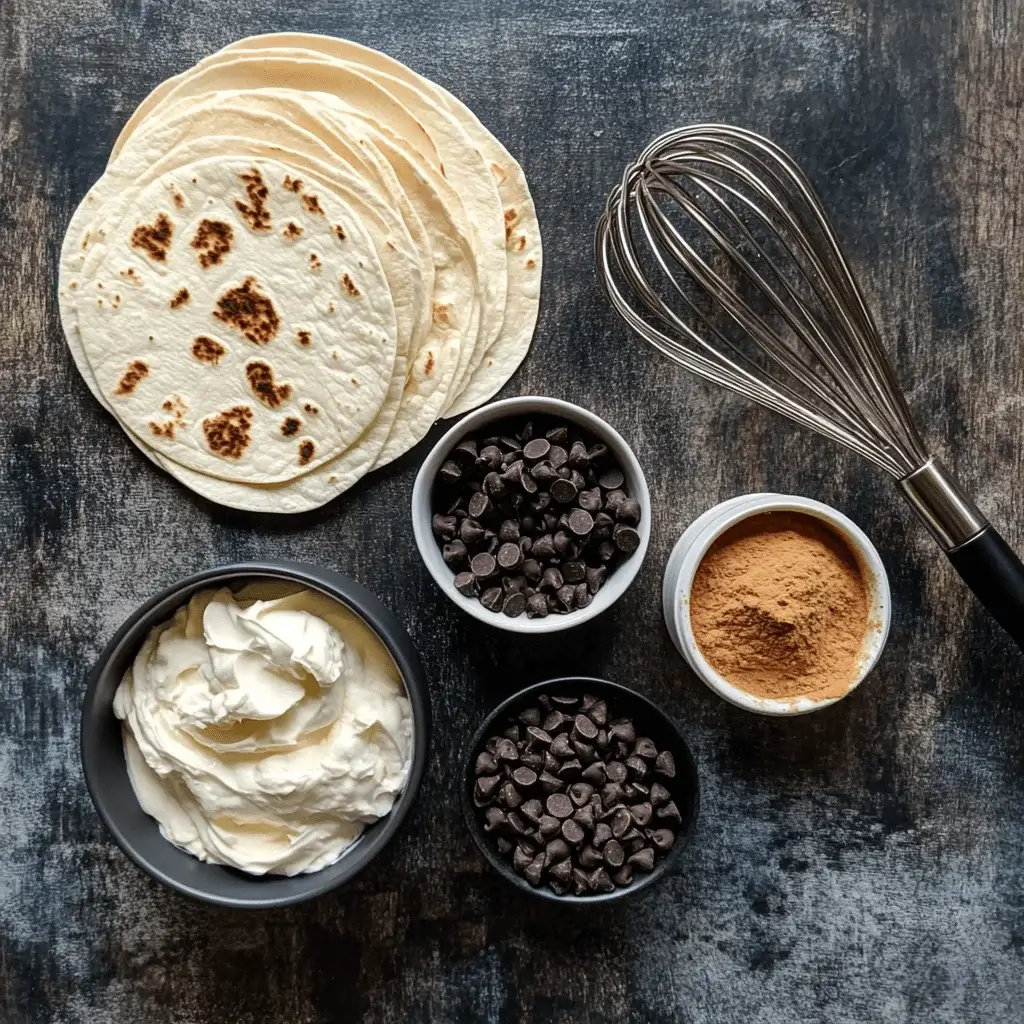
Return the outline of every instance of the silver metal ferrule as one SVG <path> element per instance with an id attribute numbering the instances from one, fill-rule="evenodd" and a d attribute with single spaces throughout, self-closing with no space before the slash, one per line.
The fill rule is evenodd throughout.
<path id="1" fill-rule="evenodd" d="M 937 457 L 933 456 L 921 467 L 898 481 L 898 487 L 940 545 L 948 552 L 962 545 L 983 531 L 990 524 L 957 480 Z"/>

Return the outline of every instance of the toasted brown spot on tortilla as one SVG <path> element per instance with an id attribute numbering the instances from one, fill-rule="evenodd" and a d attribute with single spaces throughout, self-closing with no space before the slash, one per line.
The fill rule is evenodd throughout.
<path id="1" fill-rule="evenodd" d="M 121 301 L 121 297 L 119 294 L 115 294 L 111 300 L 111 304 L 115 309 L 119 308 Z"/>
<path id="2" fill-rule="evenodd" d="M 358 381 L 355 377 L 351 377 L 350 380 L 353 385 L 357 387 L 359 387 L 360 386 Z"/>
<path id="3" fill-rule="evenodd" d="M 181 287 L 169 301 L 169 305 L 172 310 L 176 310 L 190 301 L 190 294 L 187 288 Z"/>
<path id="4" fill-rule="evenodd" d="M 169 440 L 173 440 L 176 432 L 175 423 L 171 421 L 157 422 L 159 421 L 149 421 L 148 425 L 151 432 L 154 436 Z"/>
<path id="5" fill-rule="evenodd" d="M 204 335 L 195 338 L 192 347 L 192 354 L 198 361 L 211 365 L 217 365 L 226 352 L 226 348 L 216 340 Z"/>
<path id="6" fill-rule="evenodd" d="M 302 201 L 309 213 L 323 216 L 325 214 L 315 194 L 307 194 L 302 196 Z"/>
<path id="7" fill-rule="evenodd" d="M 434 354 L 430 351 L 428 351 L 427 357 L 424 368 L 424 373 L 426 377 L 431 375 L 435 365 Z"/>
<path id="8" fill-rule="evenodd" d="M 450 305 L 437 303 L 433 303 L 432 308 L 434 323 L 441 325 L 448 325 L 451 321 L 451 309 Z"/>
<path id="9" fill-rule="evenodd" d="M 120 271 L 120 275 L 130 280 L 134 283 L 139 283 L 139 278 L 136 270 L 131 266 Z M 77 287 L 77 282 L 76 281 L 71 282 L 71 287 Z"/>
<path id="10" fill-rule="evenodd" d="M 219 264 L 231 249 L 233 238 L 233 229 L 229 223 L 204 218 L 199 224 L 191 243 L 192 248 L 197 252 L 199 263 L 203 269 Z"/>
<path id="11" fill-rule="evenodd" d="M 253 231 L 269 231 L 271 227 L 271 215 L 266 203 L 269 192 L 258 169 L 254 167 L 247 173 L 239 173 L 239 178 L 244 183 L 248 203 L 236 199 L 234 205 Z"/>
<path id="12" fill-rule="evenodd" d="M 297 333 L 297 338 L 298 342 L 301 346 L 308 347 L 311 343 L 311 332 L 308 330 L 299 330 Z"/>
<path id="13" fill-rule="evenodd" d="M 274 380 L 273 369 L 268 363 L 258 360 L 247 363 L 245 373 L 251 389 L 256 396 L 262 403 L 271 408 L 276 408 L 289 398 L 292 392 L 292 386 L 288 384 L 276 384 Z"/>
<path id="14" fill-rule="evenodd" d="M 341 282 L 348 294 L 354 297 L 359 297 L 361 293 L 348 273 L 344 273 L 341 278 Z"/>
<path id="15" fill-rule="evenodd" d="M 173 196 L 173 201 L 177 209 L 183 209 L 185 201 L 183 195 L 179 192 L 175 192 Z"/>
<path id="16" fill-rule="evenodd" d="M 514 224 L 518 218 L 518 213 L 514 207 L 510 207 L 504 211 L 504 219 L 506 224 L 509 225 Z"/>
<path id="17" fill-rule="evenodd" d="M 490 168 L 492 173 L 499 183 L 504 182 L 507 177 L 507 174 L 504 168 L 500 165 L 496 163 L 492 163 Z"/>
<path id="18" fill-rule="evenodd" d="M 120 397 L 124 397 L 130 395 L 141 381 L 149 374 L 149 366 L 141 360 L 136 360 L 128 364 L 116 387 L 114 394 Z"/>
<path id="19" fill-rule="evenodd" d="M 286 417 L 281 424 L 281 432 L 283 436 L 290 437 L 296 434 L 302 425 L 301 420 L 295 417 Z"/>
<path id="20" fill-rule="evenodd" d="M 335 224 L 334 229 L 335 233 L 338 239 L 344 241 L 347 236 L 343 228 L 340 224 Z"/>
<path id="21" fill-rule="evenodd" d="M 295 238 L 300 236 L 303 232 L 303 228 L 293 221 L 289 221 L 283 231 L 283 235 L 288 238 Z"/>
<path id="22" fill-rule="evenodd" d="M 298 449 L 298 462 L 300 466 L 306 465 L 313 459 L 315 452 L 315 443 L 311 440 L 307 439 L 300 442 Z"/>
<path id="23" fill-rule="evenodd" d="M 290 175 L 286 175 L 282 184 L 284 188 L 294 193 L 298 193 L 302 189 L 303 183 L 301 179 L 293 179 Z"/>
<path id="24" fill-rule="evenodd" d="M 232 407 L 204 420 L 202 425 L 207 444 L 213 453 L 223 458 L 237 460 L 241 458 L 251 441 L 252 411 L 248 406 L 240 405 Z"/>
<path id="25" fill-rule="evenodd" d="M 177 428 L 184 428 L 186 424 L 185 414 L 187 406 L 183 398 L 178 393 L 163 401 L 161 408 L 172 418 L 161 422 L 154 420 L 149 421 L 149 427 L 154 436 L 171 440 L 175 438 Z"/>
<path id="26" fill-rule="evenodd" d="M 264 345 L 275 337 L 280 326 L 280 318 L 270 298 L 257 291 L 255 279 L 251 276 L 246 278 L 241 286 L 230 288 L 219 297 L 213 314 L 217 319 L 238 331 L 253 344 Z"/>
<path id="27" fill-rule="evenodd" d="M 536 260 L 530 258 L 525 261 L 525 265 L 527 269 L 534 269 L 536 266 Z"/>
<path id="28" fill-rule="evenodd" d="M 386 245 L 389 249 L 394 250 L 396 249 L 396 246 L 389 240 L 390 241 L 386 241 Z"/>
<path id="29" fill-rule="evenodd" d="M 516 252 L 520 252 L 524 250 L 526 246 L 526 240 L 525 235 L 519 233 L 512 242 L 512 247 Z"/>
<path id="30" fill-rule="evenodd" d="M 333 301 L 331 301 L 328 305 L 328 310 L 331 314 L 335 312 L 335 305 Z"/>
<path id="31" fill-rule="evenodd" d="M 331 484 L 332 484 L 336 483 L 338 479 L 336 475 L 330 475 L 328 479 Z"/>
<path id="32" fill-rule="evenodd" d="M 161 263 L 165 262 L 172 243 L 174 229 L 173 224 L 167 214 L 159 212 L 152 224 L 137 224 L 132 233 L 130 243 L 132 248 L 141 250 L 147 258 L 152 261 Z"/>
<path id="33" fill-rule="evenodd" d="M 315 253 L 310 253 L 309 260 L 311 270 L 315 271 L 319 271 L 322 266 L 319 256 Z"/>
<path id="34" fill-rule="evenodd" d="M 97 299 L 97 303 L 98 307 L 102 307 L 104 304 L 103 298 L 101 297 Z"/>
<path id="35" fill-rule="evenodd" d="M 305 403 L 303 407 L 308 414 L 315 415 L 319 414 L 319 409 L 311 403 Z"/>

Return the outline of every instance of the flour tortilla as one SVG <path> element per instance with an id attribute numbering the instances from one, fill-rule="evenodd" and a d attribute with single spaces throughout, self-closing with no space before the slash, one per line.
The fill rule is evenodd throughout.
<path id="1" fill-rule="evenodd" d="M 507 251 L 507 296 L 500 329 L 492 342 L 476 347 L 470 359 L 470 374 L 462 374 L 445 414 L 451 416 L 463 413 L 492 397 L 513 373 L 529 350 L 539 309 L 542 257 L 536 212 L 522 169 L 465 105 L 441 88 L 390 57 L 352 42 L 315 35 L 283 33 L 242 39 L 201 62 L 196 68 L 157 88 L 140 106 L 123 131 L 120 142 L 127 138 L 164 98 L 193 75 L 226 66 L 223 60 L 246 54 L 318 52 L 329 60 L 361 64 L 367 74 L 376 74 L 379 81 L 397 81 L 444 107 L 479 151 L 494 178 L 503 211 Z"/>
<path id="2" fill-rule="evenodd" d="M 411 317 L 416 300 L 411 288 L 428 269 L 432 278 L 432 265 L 421 263 L 398 215 L 370 194 L 344 191 L 358 181 L 323 162 L 292 150 L 235 137 L 203 137 L 171 149 L 132 183 L 136 188 L 183 164 L 223 152 L 275 158 L 302 169 L 306 180 L 331 185 L 359 213 L 376 245 L 395 303 L 400 340 L 403 334 L 402 320 Z M 318 507 L 352 485 L 373 466 L 397 415 L 405 383 L 405 354 L 400 347 L 387 397 L 377 417 L 356 443 L 335 459 L 291 481 L 273 487 L 226 481 L 189 470 L 163 457 L 129 434 L 146 456 L 191 489 L 220 504 L 253 511 L 296 512 Z M 69 345 L 82 375 L 99 401 L 110 410 L 110 405 L 99 390 L 78 339 L 77 310 L 70 312 L 66 286 L 59 290 L 62 317 Z M 128 148 L 94 187 L 80 209 L 96 208 L 102 192 L 116 195 L 125 187 L 119 176 L 131 171 L 132 145 Z M 77 213 L 67 234 L 73 259 L 80 256 L 79 238 L 85 233 L 95 234 L 103 229 L 76 227 Z M 288 138 L 280 123 L 270 132 L 266 114 L 261 116 L 262 137 Z M 319 143 L 283 121 L 289 132 L 308 146 Z M 66 285 L 70 270 L 62 260 L 62 285 Z"/>
<path id="3" fill-rule="evenodd" d="M 374 67 L 354 63 L 338 62 L 361 77 L 365 77 L 396 100 L 422 124 L 435 145 L 439 159 L 440 185 L 449 190 L 448 206 L 465 208 L 465 216 L 455 222 L 472 240 L 478 267 L 481 293 L 480 326 L 474 346 L 463 348 L 463 359 L 453 383 L 453 392 L 460 392 L 498 336 L 504 320 L 508 279 L 506 264 L 506 235 L 502 204 L 493 175 L 467 133 L 446 107 L 421 88 L 418 80 L 414 84 Z M 191 92 L 190 80 L 221 66 L 239 88 L 251 88 L 260 81 L 252 76 L 253 61 L 286 59 L 311 62 L 309 82 L 319 84 L 322 63 L 334 61 L 319 51 L 299 49 L 246 50 L 240 53 L 224 51 L 209 57 L 179 79 L 171 95 L 154 109 L 140 127 L 159 119 L 174 97 Z M 337 95 L 356 115 L 367 117 L 378 129 L 395 127 L 377 117 L 373 107 L 364 102 L 365 89 L 355 96 Z"/>
<path id="4" fill-rule="evenodd" d="M 225 157 L 200 161 L 165 175 L 128 198 L 117 228 L 90 250 L 78 282 L 78 319 L 83 348 L 101 389 L 123 425 L 165 457 L 206 474 L 245 482 L 278 483 L 308 472 L 348 448 L 374 419 L 385 399 L 397 348 L 394 306 L 375 248 L 353 211 L 326 188 L 315 194 L 324 215 L 307 212 L 301 197 L 281 184 L 302 175 L 278 161 Z M 253 232 L 233 204 L 246 198 L 241 181 L 255 167 L 268 187 L 273 230 Z M 230 252 L 204 271 L 189 243 L 203 218 L 229 224 L 234 235 Z M 246 296 L 268 297 L 277 319 L 238 326 L 212 316 L 229 298 Z M 159 225 L 161 216 L 174 225 L 174 235 L 164 261 L 147 258 L 130 244 L 137 228 Z M 213 363 L 195 358 L 193 344 L 200 337 L 211 338 L 219 355 Z M 279 227 L 293 222 L 303 229 L 299 239 L 285 239 Z M 232 423 L 228 411 L 241 409 L 249 422 Z M 172 299 L 185 288 L 189 299 L 175 308 Z M 135 364 L 145 371 L 138 380 L 130 380 Z M 299 428 L 284 429 L 288 418 L 299 419 Z M 345 225 L 344 241 L 334 233 L 338 224 Z M 273 381 L 250 376 L 254 368 Z M 223 433 L 238 443 L 224 446 Z"/>

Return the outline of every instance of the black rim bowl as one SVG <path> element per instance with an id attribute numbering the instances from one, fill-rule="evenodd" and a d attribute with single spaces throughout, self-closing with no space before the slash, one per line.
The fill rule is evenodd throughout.
<path id="1" fill-rule="evenodd" d="M 431 727 L 429 699 L 424 671 L 410 637 L 396 617 L 363 586 L 333 571 L 297 562 L 270 560 L 214 568 L 183 579 L 150 599 L 122 625 L 99 658 L 90 676 L 82 708 L 81 753 L 86 783 L 97 812 L 116 843 L 134 863 L 167 887 L 205 903 L 236 908 L 268 909 L 294 904 L 323 894 L 352 881 L 391 840 L 413 806 L 426 766 Z M 361 837 L 335 863 L 316 872 L 289 877 L 276 875 L 255 876 L 227 867 L 202 862 L 164 839 L 155 820 L 141 809 L 129 779 L 123 748 L 122 723 L 113 715 L 112 702 L 117 686 L 151 628 L 169 619 L 197 590 L 225 585 L 235 589 L 258 578 L 297 583 L 335 599 L 362 618 L 389 650 L 406 688 L 413 715 L 413 754 L 408 781 L 389 814 L 366 828 Z"/>
<path id="2" fill-rule="evenodd" d="M 620 900 L 642 892 L 665 876 L 673 867 L 694 830 L 699 812 L 699 786 L 697 766 L 688 745 L 677 727 L 654 703 L 636 691 L 610 681 L 586 677 L 563 677 L 531 685 L 503 701 L 487 716 L 472 738 L 464 756 L 465 765 L 461 788 L 461 802 L 468 829 L 476 845 L 494 870 L 517 888 L 533 896 L 564 904 L 590 905 Z M 663 781 L 683 813 L 683 820 L 672 848 L 666 856 L 656 861 L 652 872 L 635 874 L 633 883 L 612 892 L 583 895 L 558 895 L 545 884 L 534 887 L 514 871 L 510 862 L 499 854 L 490 835 L 484 832 L 480 813 L 474 805 L 475 761 L 489 735 L 500 730 L 498 725 L 545 692 L 581 695 L 585 692 L 606 699 L 618 715 L 632 717 L 641 733 L 648 736 L 661 748 L 669 749 L 675 758 L 677 774 L 675 779 Z"/>

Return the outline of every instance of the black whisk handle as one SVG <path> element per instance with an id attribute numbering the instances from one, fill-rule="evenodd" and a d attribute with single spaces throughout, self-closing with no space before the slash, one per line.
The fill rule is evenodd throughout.
<path id="1" fill-rule="evenodd" d="M 987 526 L 981 533 L 947 553 L 953 566 L 986 608 L 1011 636 L 1019 648 L 1024 649 L 1024 564 L 993 526 Z"/>

